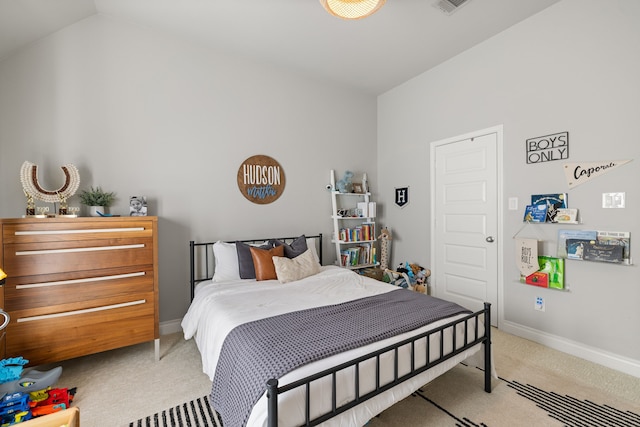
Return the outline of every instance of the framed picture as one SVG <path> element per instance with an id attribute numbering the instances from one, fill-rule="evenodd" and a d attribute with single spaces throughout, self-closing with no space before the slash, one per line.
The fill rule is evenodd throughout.
<path id="1" fill-rule="evenodd" d="M 362 183 L 353 183 L 353 193 L 357 193 L 362 194 L 363 192 L 363 188 Z"/>
<path id="2" fill-rule="evenodd" d="M 147 216 L 147 202 L 145 196 L 130 196 L 130 216 Z"/>

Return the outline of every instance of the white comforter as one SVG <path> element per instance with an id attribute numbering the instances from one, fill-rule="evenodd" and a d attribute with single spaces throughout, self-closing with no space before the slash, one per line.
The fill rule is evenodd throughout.
<path id="1" fill-rule="evenodd" d="M 409 292 L 357 274 L 351 271 L 333 266 L 324 266 L 318 274 L 295 282 L 281 284 L 276 280 L 268 281 L 242 280 L 219 283 L 205 282 L 196 287 L 195 298 L 182 322 L 185 339 L 194 337 L 202 357 L 203 371 L 213 380 L 220 351 L 225 338 L 232 329 L 243 323 L 292 311 L 339 303 L 392 291 Z M 371 418 L 477 351 L 481 347 L 477 346 L 412 379 L 329 421 L 325 425 L 346 426 L 364 425 Z M 343 353 L 304 366 L 291 372 L 279 380 L 282 385 L 370 352 L 442 324 L 447 323 L 453 319 L 445 319 L 416 331 Z M 279 426 L 299 425 L 304 419 L 303 407 L 300 402 L 304 395 L 294 391 L 280 397 Z M 248 423 L 249 426 L 266 426 L 266 399 L 264 395 L 254 408 Z M 345 372 L 343 380 L 338 376 L 338 388 L 341 392 L 337 404 L 348 402 L 352 398 L 353 382 Z M 330 400 L 318 398 L 314 396 L 312 410 L 316 414 L 330 406 Z M 367 375 L 365 368 L 361 366 L 362 389 L 367 387 L 374 388 L 373 375 Z M 387 362 L 382 377 L 391 380 L 393 371 L 390 354 L 382 360 Z M 315 386 L 319 392 L 330 389 L 330 383 L 326 381 Z M 435 358 L 438 345 L 432 345 L 431 359 Z M 408 347 L 404 358 L 408 365 Z M 376 372 L 372 362 L 368 368 Z M 456 335 L 461 338 L 463 329 Z"/>

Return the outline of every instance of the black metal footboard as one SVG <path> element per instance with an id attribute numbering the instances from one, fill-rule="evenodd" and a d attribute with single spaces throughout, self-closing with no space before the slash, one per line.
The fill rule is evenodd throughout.
<path id="1" fill-rule="evenodd" d="M 305 408 L 306 418 L 304 426 L 315 426 L 346 411 L 439 364 L 467 350 L 480 343 L 484 343 L 484 389 L 487 393 L 491 393 L 491 352 L 490 303 L 484 303 L 484 309 L 392 345 L 283 386 L 278 386 L 278 379 L 270 379 L 267 384 L 268 427 L 278 427 L 278 395 L 300 387 L 305 387 Z M 330 375 L 332 383 L 332 410 L 322 415 L 310 420 L 311 382 Z M 336 373 L 350 367 L 354 367 L 355 398 L 342 406 L 336 407 Z M 376 366 L 376 385 L 375 390 L 362 394 L 359 389 L 360 379 L 360 370 L 359 365 L 363 362 L 374 359 Z M 393 351 L 394 380 L 385 384 L 380 385 L 380 355 Z M 398 349 L 406 345 L 410 345 L 411 352 L 410 369 L 407 374 L 400 376 L 398 372 Z M 426 364 L 416 368 L 415 351 L 417 345 L 426 345 Z M 432 336 L 439 337 L 439 357 L 430 362 L 431 340 Z M 464 323 L 464 344 L 460 347 L 456 346 L 457 341 L 456 326 Z M 445 354 L 445 341 L 444 332 L 451 327 L 452 352 Z M 479 321 L 484 322 L 484 333 L 480 336 L 479 329 Z M 416 343 L 426 337 L 424 344 Z M 468 326 L 473 318 L 473 327 Z"/>

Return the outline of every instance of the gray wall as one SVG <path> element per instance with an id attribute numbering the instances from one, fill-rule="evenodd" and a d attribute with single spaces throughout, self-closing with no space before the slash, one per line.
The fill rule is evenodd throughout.
<path id="1" fill-rule="evenodd" d="M 631 252 L 640 258 L 639 240 L 640 160 L 640 54 L 640 2 L 633 0 L 565 0 L 379 97 L 378 108 L 378 157 L 381 200 L 385 208 L 385 222 L 394 232 L 392 247 L 394 263 L 408 260 L 427 264 L 430 258 L 429 177 L 429 143 L 502 124 L 504 128 L 503 214 L 504 218 L 504 281 L 500 285 L 500 328 L 640 376 L 640 343 L 636 326 L 640 323 L 640 277 L 637 267 L 568 260 L 565 269 L 570 292 L 547 290 L 517 283 L 519 274 L 514 261 L 514 236 L 522 226 L 523 208 L 531 194 L 568 192 L 569 206 L 579 208 L 585 223 L 575 228 L 632 232 Z M 560 161 L 531 165 L 525 164 L 525 139 L 563 131 L 569 131 L 570 162 L 633 159 L 631 163 L 569 191 Z M 529 225 L 519 236 L 541 239 L 546 254 L 555 256 L 558 225 Z M 602 192 L 626 192 L 627 208 L 614 210 L 601 208 Z M 394 187 L 410 186 L 411 201 L 403 210 L 393 205 Z M 546 312 L 534 311 L 534 299 L 539 295 L 546 299 Z M 507 210 L 509 197 L 518 197 L 521 207 L 516 211 Z"/>
<path id="2" fill-rule="evenodd" d="M 368 173 L 375 192 L 376 184 L 376 98 L 267 65 L 217 52 L 97 15 L 66 28 L 30 46 L 0 62 L 0 217 L 18 217 L 24 213 L 25 200 L 19 178 L 20 167 L 26 159 L 40 166 L 40 181 L 46 188 L 58 188 L 62 183 L 61 164 L 74 163 L 80 171 L 82 189 L 96 184 L 119 195 L 111 213 L 128 214 L 129 195 L 147 195 L 150 214 L 159 215 L 160 320 L 164 322 L 181 319 L 188 307 L 188 241 L 324 233 L 329 262 L 336 258 L 329 243 L 332 231 L 330 198 L 325 188 L 332 168 L 340 174 L 346 169 Z M 283 166 L 287 189 L 277 201 L 268 205 L 251 204 L 239 193 L 235 175 L 245 158 L 258 154 L 272 156 Z M 76 196 L 69 204 L 79 204 Z"/>
<path id="3" fill-rule="evenodd" d="M 330 201 L 325 189 L 330 169 L 367 171 L 379 204 L 380 223 L 391 226 L 393 263 L 407 261 L 429 264 L 429 143 L 491 126 L 504 124 L 504 206 L 508 197 L 519 197 L 521 207 L 531 193 L 568 191 L 570 205 L 581 209 L 585 228 L 628 231 L 638 237 L 638 179 L 640 72 L 640 3 L 635 0 L 566 0 L 385 94 L 376 99 L 289 71 L 212 50 L 96 15 L 29 46 L 0 63 L 0 218 L 21 216 L 25 205 L 18 174 L 25 159 L 40 165 L 40 181 L 52 188 L 61 183 L 60 165 L 71 162 L 80 169 L 82 188 L 98 184 L 120 196 L 111 212 L 126 214 L 128 195 L 143 194 L 149 198 L 151 214 L 159 215 L 161 319 L 165 323 L 182 317 L 188 306 L 188 241 L 320 232 L 327 234 L 325 249 L 330 250 Z M 504 211 L 504 281 L 501 285 L 501 328 L 640 376 L 640 345 L 635 329 L 640 320 L 637 266 L 626 267 L 568 260 L 565 274 L 571 292 L 543 291 L 547 307 L 544 313 L 533 311 L 533 299 L 541 290 L 517 283 L 518 272 L 513 260 L 513 236 L 522 226 L 522 211 Z M 626 166 L 569 191 L 559 161 L 535 166 L 524 164 L 524 139 L 560 131 L 570 131 L 571 161 L 637 159 Z M 283 196 L 272 205 L 252 205 L 238 192 L 235 179 L 238 166 L 247 156 L 264 153 L 278 160 L 286 172 L 287 187 Z M 628 205 L 625 210 L 604 210 L 599 206 L 602 192 L 625 191 Z M 542 239 L 551 253 L 558 226 L 528 228 L 520 235 Z M 393 206 L 393 188 L 411 186 L 411 203 L 403 209 Z"/>

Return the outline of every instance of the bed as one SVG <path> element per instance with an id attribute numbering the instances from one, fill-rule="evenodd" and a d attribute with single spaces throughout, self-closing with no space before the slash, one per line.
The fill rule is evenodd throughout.
<path id="1" fill-rule="evenodd" d="M 190 242 L 190 277 L 192 302 L 182 322 L 185 339 L 194 338 L 202 358 L 203 370 L 212 380 L 211 401 L 226 427 L 237 425 L 279 427 L 306 425 L 359 426 L 464 360 L 484 369 L 484 390 L 491 393 L 491 377 L 496 375 L 492 365 L 489 322 L 490 305 L 475 313 L 437 299 L 393 286 L 336 266 L 322 266 L 322 235 L 203 243 Z M 264 273 L 260 263 L 271 261 L 274 272 Z M 254 272 L 246 270 L 252 259 Z M 425 325 L 423 317 L 434 317 Z"/>

